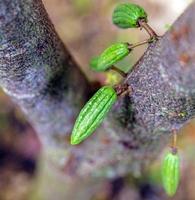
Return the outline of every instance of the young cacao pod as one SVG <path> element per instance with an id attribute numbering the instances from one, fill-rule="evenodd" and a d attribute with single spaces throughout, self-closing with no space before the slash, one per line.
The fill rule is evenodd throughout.
<path id="1" fill-rule="evenodd" d="M 140 19 L 144 19 L 147 23 L 147 15 L 144 9 L 141 7 L 135 4 L 127 3 L 121 3 L 123 4 L 119 4 L 115 9 L 112 16 L 112 20 L 115 25 L 119 27 L 124 29 L 129 28 L 134 28 L 139 27 L 139 23 L 138 23 Z"/>
<path id="2" fill-rule="evenodd" d="M 169 196 L 173 196 L 176 192 L 179 183 L 180 177 L 180 163 L 178 154 L 176 153 L 169 152 L 165 157 L 163 161 L 162 168 L 162 179 L 164 188 L 166 192 Z"/>
<path id="3" fill-rule="evenodd" d="M 128 47 L 128 43 L 117 43 L 112 45 L 103 51 L 101 55 L 98 58 L 96 68 L 94 65 L 93 68 L 94 70 L 99 71 L 104 71 L 110 68 L 111 66 L 119 61 L 129 54 L 130 51 Z"/>
<path id="4" fill-rule="evenodd" d="M 71 144 L 74 145 L 78 144 L 91 135 L 95 130 L 101 123 L 112 106 L 116 101 L 117 99 L 117 95 L 114 89 L 110 86 L 105 86 L 101 88 L 100 88 L 85 105 L 82 110 L 81 110 L 73 128 L 72 134 L 71 137 Z"/>

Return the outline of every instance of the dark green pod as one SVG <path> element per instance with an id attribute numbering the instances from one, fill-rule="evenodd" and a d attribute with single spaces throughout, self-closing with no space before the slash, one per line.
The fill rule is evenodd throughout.
<path id="1" fill-rule="evenodd" d="M 162 168 L 162 179 L 164 188 L 166 192 L 169 196 L 173 196 L 176 192 L 179 183 L 180 177 L 180 163 L 178 154 L 168 153 L 165 157 L 163 161 Z"/>
<path id="2" fill-rule="evenodd" d="M 89 101 L 88 101 L 80 112 L 78 118 L 77 118 L 72 132 L 71 139 L 71 144 L 74 145 L 78 144 L 84 140 L 91 135 L 100 124 L 103 120 L 110 109 L 117 99 L 117 95 L 115 91 L 112 87 L 108 86 L 104 86 L 95 93 Z"/>
<path id="3" fill-rule="evenodd" d="M 117 43 L 112 45 L 103 51 L 101 55 L 98 58 L 98 59 L 97 63 L 96 68 L 92 68 L 95 69 L 97 71 L 104 71 L 110 68 L 111 66 L 119 61 L 129 54 L 130 50 L 129 51 L 128 44 L 126 43 Z"/>
<path id="4" fill-rule="evenodd" d="M 129 28 L 134 28 L 139 27 L 138 21 L 140 20 L 138 19 L 144 19 L 147 23 L 147 15 L 144 9 L 141 7 L 135 4 L 127 3 L 122 3 L 124 4 L 119 4 L 115 9 L 112 16 L 112 20 L 115 25 L 119 27 L 124 29 Z"/>

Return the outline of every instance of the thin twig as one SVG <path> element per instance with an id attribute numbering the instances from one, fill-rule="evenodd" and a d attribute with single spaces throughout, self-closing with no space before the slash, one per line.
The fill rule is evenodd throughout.
<path id="1" fill-rule="evenodd" d="M 177 131 L 174 129 L 172 132 L 173 136 L 171 150 L 172 148 L 172 153 L 175 154 L 177 153 Z"/>
<path id="2" fill-rule="evenodd" d="M 138 22 L 141 28 L 144 28 L 150 36 L 150 39 L 153 40 L 157 40 L 159 37 L 153 29 L 149 26 L 145 20 L 141 19 L 142 20 L 138 20 L 140 21 Z"/>
<path id="3" fill-rule="evenodd" d="M 144 40 L 144 41 L 133 44 L 129 44 L 128 46 L 129 50 L 133 50 L 132 49 L 142 45 L 147 44 L 151 42 L 151 39 L 147 40 Z"/>

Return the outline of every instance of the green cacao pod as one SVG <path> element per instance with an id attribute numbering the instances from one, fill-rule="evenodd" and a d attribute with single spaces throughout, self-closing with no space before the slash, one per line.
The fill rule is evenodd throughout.
<path id="1" fill-rule="evenodd" d="M 101 55 L 98 58 L 97 65 L 93 69 L 97 71 L 104 71 L 110 68 L 111 66 L 119 61 L 129 54 L 130 51 L 128 47 L 128 43 L 117 43 L 112 45 L 103 51 Z"/>
<path id="2" fill-rule="evenodd" d="M 166 192 L 169 196 L 173 196 L 176 192 L 179 183 L 180 177 L 180 163 L 178 154 L 168 153 L 165 157 L 163 161 L 162 168 L 162 179 L 164 188 Z"/>
<path id="3" fill-rule="evenodd" d="M 73 145 L 78 144 L 84 140 L 91 135 L 100 124 L 103 120 L 110 109 L 117 99 L 117 95 L 114 89 L 110 86 L 105 86 L 101 88 L 100 88 L 85 105 L 82 110 L 81 110 L 73 128 L 72 134 L 71 137 L 71 144 Z"/>
<path id="4" fill-rule="evenodd" d="M 135 4 L 127 3 L 121 3 L 123 4 L 119 4 L 115 9 L 113 13 L 112 20 L 115 25 L 121 28 L 125 28 L 123 29 L 130 28 L 134 28 L 139 27 L 138 21 L 140 20 L 138 19 L 145 19 L 143 20 L 147 21 L 147 15 L 144 9 L 141 7 Z"/>

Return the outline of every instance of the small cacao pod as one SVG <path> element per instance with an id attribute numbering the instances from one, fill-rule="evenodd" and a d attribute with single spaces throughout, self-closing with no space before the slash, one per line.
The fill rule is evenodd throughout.
<path id="1" fill-rule="evenodd" d="M 123 29 L 130 28 L 134 28 L 139 27 L 139 23 L 137 22 L 141 19 L 144 19 L 147 23 L 147 15 L 144 9 L 141 7 L 135 4 L 127 3 L 121 3 L 123 4 L 119 4 L 115 9 L 112 16 L 112 20 L 115 25 L 121 28 L 125 28 Z"/>
<path id="2" fill-rule="evenodd" d="M 78 144 L 91 135 L 100 124 L 103 120 L 110 109 L 117 99 L 117 95 L 114 89 L 110 86 L 105 86 L 101 88 L 100 88 L 85 105 L 82 110 L 81 110 L 73 128 L 73 129 L 71 137 L 71 144 L 73 145 Z"/>
<path id="3" fill-rule="evenodd" d="M 103 51 L 101 55 L 98 58 L 97 64 L 95 70 L 98 71 L 104 71 L 108 69 L 114 64 L 122 59 L 129 54 L 130 51 L 128 47 L 128 43 L 117 43 L 112 45 Z"/>
<path id="4" fill-rule="evenodd" d="M 165 157 L 163 161 L 162 168 L 162 179 L 164 188 L 166 192 L 169 196 L 173 196 L 176 192 L 179 183 L 180 177 L 180 163 L 178 154 L 176 153 L 169 152 Z"/>

